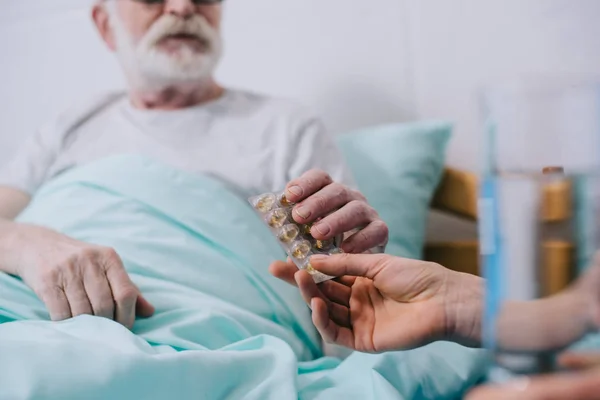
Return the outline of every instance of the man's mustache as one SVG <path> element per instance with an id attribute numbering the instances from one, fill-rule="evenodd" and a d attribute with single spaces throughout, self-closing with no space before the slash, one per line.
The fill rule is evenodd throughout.
<path id="1" fill-rule="evenodd" d="M 205 45 L 210 45 L 210 36 L 207 31 L 210 27 L 206 21 L 200 16 L 195 16 L 189 19 L 183 19 L 173 16 L 167 15 L 156 21 L 149 34 L 152 36 L 152 43 L 155 44 L 169 37 L 181 35 L 189 36 L 197 39 Z"/>

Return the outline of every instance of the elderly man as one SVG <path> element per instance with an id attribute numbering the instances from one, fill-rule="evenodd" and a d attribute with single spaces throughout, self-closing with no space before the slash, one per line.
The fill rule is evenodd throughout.
<path id="1" fill-rule="evenodd" d="M 25 208 L 42 185 L 67 170 L 110 155 L 136 152 L 192 173 L 209 173 L 237 187 L 246 195 L 286 188 L 288 199 L 299 204 L 294 211 L 294 220 L 304 224 L 325 216 L 311 231 L 317 239 L 327 239 L 346 232 L 358 231 L 344 242 L 344 250 L 351 252 L 363 252 L 387 243 L 387 227 L 359 193 L 349 188 L 350 178 L 336 149 L 317 118 L 289 102 L 222 87 L 212 78 L 222 51 L 220 28 L 222 8 L 220 0 L 103 0 L 93 7 L 93 20 L 103 40 L 119 59 L 129 84 L 128 94 L 105 95 L 80 103 L 34 135 L 0 173 L 0 252 L 0 270 L 21 277 L 45 304 L 53 320 L 62 320 L 84 314 L 111 318 L 130 328 L 136 317 L 153 315 L 153 307 L 128 277 L 119 256 L 114 250 L 79 241 L 42 227 L 12 222 Z"/>

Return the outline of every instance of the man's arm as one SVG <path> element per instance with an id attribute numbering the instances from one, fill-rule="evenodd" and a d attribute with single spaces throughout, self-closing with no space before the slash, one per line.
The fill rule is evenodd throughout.
<path id="1" fill-rule="evenodd" d="M 20 190 L 5 186 L 0 186 L 0 220 L 14 220 L 28 205 L 31 199 L 30 195 Z"/>
<path id="2" fill-rule="evenodd" d="M 15 236 L 18 224 L 12 221 L 27 207 L 30 201 L 30 196 L 23 191 L 6 186 L 0 186 L 0 251 L 5 257 L 0 256 L 0 271 L 15 275 L 16 271 L 9 259 L 10 248 L 13 244 L 13 236 Z"/>
<path id="3" fill-rule="evenodd" d="M 0 249 L 5 254 L 7 249 L 2 248 L 6 246 L 11 246 L 12 241 L 11 236 L 16 233 L 17 224 L 12 221 L 26 208 L 30 201 L 31 197 L 26 193 L 17 189 L 12 188 L 5 186 L 0 186 Z M 0 271 L 15 275 L 16 272 L 10 263 L 0 257 Z"/>
<path id="4" fill-rule="evenodd" d="M 152 316 L 154 307 L 144 298 L 128 276 L 118 255 L 111 249 L 80 242 L 48 229 L 38 226 L 17 223 L 13 221 L 29 204 L 30 196 L 22 191 L 5 186 L 0 186 L 0 271 L 20 277 L 30 286 L 46 305 L 52 320 L 61 320 L 83 314 L 95 315 L 113 319 L 128 327 L 133 325 L 137 308 L 138 315 L 145 317 Z M 90 289 L 82 285 L 86 282 L 94 282 Z"/>
<path id="5" fill-rule="evenodd" d="M 30 227 L 13 222 L 20 213 L 30 204 L 32 194 L 46 181 L 48 171 L 56 160 L 61 148 L 64 133 L 56 128 L 56 122 L 52 122 L 28 136 L 14 153 L 13 157 L 2 163 L 0 170 L 0 272 L 6 272 L 13 275 L 17 275 L 18 253 L 24 254 L 22 247 L 23 237 L 30 239 L 32 235 L 28 231 Z"/>

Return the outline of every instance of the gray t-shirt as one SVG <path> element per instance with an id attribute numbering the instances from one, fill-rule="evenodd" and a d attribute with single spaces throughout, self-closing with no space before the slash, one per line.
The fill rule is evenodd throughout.
<path id="1" fill-rule="evenodd" d="M 234 185 L 248 195 L 281 190 L 292 179 L 313 168 L 325 170 L 337 181 L 353 185 L 352 179 L 338 149 L 318 118 L 290 101 L 265 97 L 247 92 L 229 90 L 219 99 L 209 103 L 175 111 L 142 110 L 134 109 L 125 93 L 105 94 L 79 104 L 66 112 L 31 136 L 12 160 L 0 172 L 0 185 L 13 187 L 32 194 L 44 183 L 66 170 L 104 157 L 120 154 L 141 154 L 193 173 L 208 173 Z"/>

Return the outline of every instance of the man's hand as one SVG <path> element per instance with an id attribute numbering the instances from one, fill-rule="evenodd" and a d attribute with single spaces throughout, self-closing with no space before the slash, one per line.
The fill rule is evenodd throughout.
<path id="1" fill-rule="evenodd" d="M 286 196 L 289 201 L 296 204 L 293 210 L 293 218 L 298 223 L 309 224 L 321 219 L 311 227 L 311 235 L 320 240 L 327 240 L 354 230 L 359 230 L 342 243 L 342 249 L 349 253 L 361 253 L 377 247 L 383 247 L 387 244 L 388 236 L 388 227 L 379 217 L 377 213 L 367 202 L 363 195 L 341 184 L 333 182 L 332 178 L 323 171 L 311 170 L 288 184 L 285 191 Z"/>
<path id="2" fill-rule="evenodd" d="M 21 277 L 27 285 L 31 287 L 47 307 L 52 320 L 57 321 L 85 314 L 100 316 L 114 320 L 129 328 L 133 327 L 137 308 L 137 314 L 142 317 L 150 317 L 154 312 L 154 308 L 141 294 L 138 288 L 133 284 L 125 270 L 121 260 L 115 251 L 109 248 L 96 246 L 80 242 L 45 228 L 13 224 L 16 234 L 12 237 L 10 254 L 4 254 L 3 262 L 12 267 L 6 269 Z"/>
<path id="3" fill-rule="evenodd" d="M 483 297 L 483 280 L 477 277 L 452 271 L 433 263 L 404 259 L 385 255 L 344 254 L 311 258 L 311 265 L 323 273 L 341 278 L 317 285 L 306 271 L 300 271 L 290 261 L 274 263 L 271 267 L 271 273 L 282 280 L 298 286 L 305 301 L 312 308 L 313 322 L 325 341 L 364 352 L 379 352 L 415 348 L 437 340 L 452 340 L 467 345 L 477 345 L 480 340 L 480 319 Z"/>
<path id="4" fill-rule="evenodd" d="M 557 360 L 563 367 L 575 369 L 574 371 L 521 379 L 504 385 L 488 385 L 475 389 L 467 396 L 467 400 L 596 400 L 600 400 L 600 354 L 567 354 Z"/>

